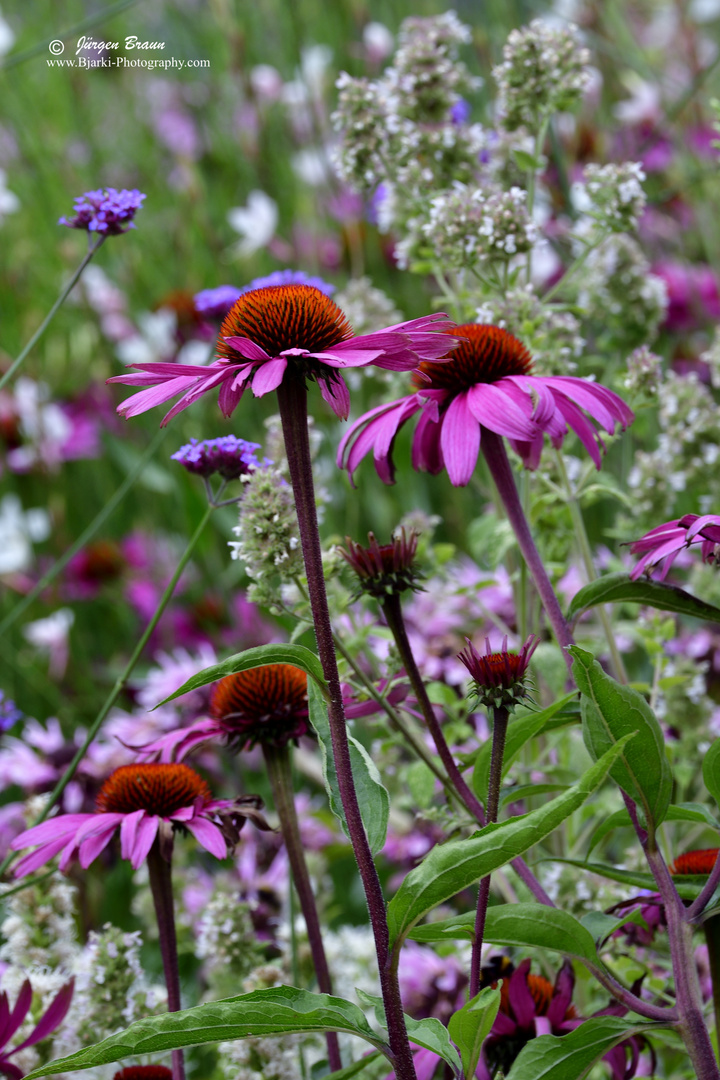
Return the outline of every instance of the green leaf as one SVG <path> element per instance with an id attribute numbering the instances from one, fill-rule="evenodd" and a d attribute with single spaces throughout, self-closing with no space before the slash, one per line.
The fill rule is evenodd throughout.
<path id="1" fill-rule="evenodd" d="M 688 821 L 703 824 L 715 830 L 720 832 L 720 823 L 703 804 L 695 803 L 683 803 L 685 804 L 669 805 L 664 821 Z M 592 851 L 606 835 L 615 829 L 621 827 L 633 827 L 627 809 L 622 809 L 615 812 L 599 826 L 593 835 L 592 840 L 587 852 L 588 858 Z"/>
<path id="2" fill-rule="evenodd" d="M 484 933 L 484 941 L 497 945 L 545 948 L 595 963 L 598 959 L 592 935 L 574 916 L 562 910 L 533 903 L 519 903 L 510 905 L 496 905 L 488 908 Z M 409 935 L 413 940 L 427 943 L 454 940 L 473 940 L 475 913 L 469 912 L 440 922 L 431 923 L 415 928 Z"/>
<path id="3" fill-rule="evenodd" d="M 571 602 L 567 616 L 568 622 L 573 623 L 583 611 L 600 604 L 615 602 L 631 602 L 714 622 L 720 622 L 720 609 L 701 600 L 675 586 L 656 581 L 644 579 L 632 581 L 626 572 L 622 571 L 603 576 L 580 589 Z"/>
<path id="4" fill-rule="evenodd" d="M 543 161 L 527 151 L 519 148 L 513 148 L 512 154 L 519 169 L 523 171 L 530 171 L 535 172 L 542 167 Z"/>
<path id="5" fill-rule="evenodd" d="M 381 850 L 385 844 L 389 814 L 389 795 L 382 782 L 375 764 L 361 743 L 348 734 L 352 772 L 361 815 L 373 855 Z M 322 768 L 331 809 L 341 823 L 345 833 L 349 835 L 339 788 L 332 747 L 327 706 L 314 683 L 308 682 L 309 718 L 318 736 L 322 758 Z"/>
<path id="6" fill-rule="evenodd" d="M 183 1047 L 250 1037 L 316 1032 L 338 1031 L 359 1036 L 387 1055 L 390 1049 L 369 1026 L 364 1015 L 357 1005 L 333 996 L 283 986 L 253 992 L 177 1012 L 148 1017 L 97 1044 L 39 1067 L 30 1074 L 33 1078 L 89 1068 L 147 1054 L 156 1054 Z"/>
<path id="7" fill-rule="evenodd" d="M 417 1021 L 405 1013 L 405 1021 L 409 1040 L 416 1045 L 423 1047 L 435 1053 L 450 1065 L 455 1075 L 460 1076 L 460 1059 L 450 1040 L 448 1029 L 436 1018 L 425 1018 Z"/>
<path id="8" fill-rule="evenodd" d="M 429 767 L 422 761 L 416 761 L 406 768 L 405 777 L 410 793 L 416 806 L 422 810 L 430 806 L 435 795 L 436 777 Z"/>
<path id="9" fill-rule="evenodd" d="M 496 989 L 487 987 L 452 1015 L 449 1021 L 449 1034 L 459 1049 L 465 1077 L 474 1078 L 484 1040 L 491 1030 L 499 1009 L 501 993 L 499 985 Z"/>
<path id="10" fill-rule="evenodd" d="M 637 733 L 610 771 L 611 778 L 643 809 L 646 825 L 651 831 L 662 822 L 669 806 L 672 792 L 672 773 L 666 756 L 664 736 L 659 723 L 642 695 L 629 687 L 617 683 L 589 653 L 572 645 L 568 650 L 574 659 L 572 673 L 581 692 L 581 706 L 583 721 L 583 737 L 587 748 L 593 759 L 597 759 L 621 738 L 631 732 Z"/>
<path id="11" fill-rule="evenodd" d="M 702 766 L 703 778 L 706 788 L 718 805 L 720 805 L 720 738 L 718 738 L 712 744 L 705 755 Z"/>
<path id="12" fill-rule="evenodd" d="M 323 1080 L 350 1080 L 369 1065 L 374 1063 L 381 1057 L 381 1051 L 374 1051 L 369 1053 L 358 1061 L 344 1068 L 323 1076 Z"/>
<path id="13" fill-rule="evenodd" d="M 641 926 L 646 926 L 640 909 L 629 910 L 621 917 L 610 915 L 603 912 L 591 911 L 582 916 L 581 923 L 589 932 L 595 942 L 597 947 L 619 929 L 628 923 L 635 923 Z"/>
<path id="14" fill-rule="evenodd" d="M 611 880 L 656 892 L 657 886 L 652 874 L 640 871 L 630 871 L 607 864 L 601 863 L 592 863 L 580 860 L 560 858 L 554 858 L 546 861 L 557 862 L 581 868 L 589 873 L 593 873 Z M 691 900 L 697 896 L 708 877 L 700 875 L 684 875 L 674 878 L 674 884 L 681 898 Z"/>
<path id="15" fill-rule="evenodd" d="M 278 664 L 288 664 L 303 670 L 317 685 L 325 698 L 329 700 L 329 693 L 319 659 L 311 650 L 303 646 L 294 644 L 271 643 L 236 654 L 217 664 L 204 669 L 185 682 L 180 688 L 157 704 L 155 709 L 191 691 L 215 682 L 229 675 L 263 666 Z"/>
<path id="16" fill-rule="evenodd" d="M 431 850 L 422 863 L 407 875 L 387 908 L 391 943 L 394 947 L 405 938 L 414 925 L 437 905 L 444 902 L 481 878 L 503 866 L 551 833 L 560 823 L 573 813 L 600 784 L 616 759 L 623 751 L 631 734 L 617 744 L 582 776 L 578 783 L 556 799 L 524 816 L 489 825 L 469 838 L 438 845 Z"/>
<path id="17" fill-rule="evenodd" d="M 520 801 L 528 797 L 543 794 L 554 793 L 567 790 L 570 785 L 555 783 L 546 783 L 544 784 L 529 784 L 512 787 L 502 790 L 500 801 L 500 807 Z"/>
<path id="18" fill-rule="evenodd" d="M 574 690 L 541 711 L 526 711 L 515 716 L 508 725 L 503 761 L 503 775 L 504 777 L 525 744 L 544 729 L 547 723 L 566 705 L 578 696 Z M 483 801 L 487 798 L 492 745 L 492 740 L 488 739 L 477 753 L 472 780 L 472 786 L 476 795 Z"/>
<path id="19" fill-rule="evenodd" d="M 576 1029 L 562 1036 L 544 1035 L 529 1041 L 515 1060 L 506 1080 L 583 1080 L 595 1064 L 613 1047 L 634 1035 L 658 1029 L 660 1024 L 629 1024 L 626 1019 L 613 1016 L 603 1016 L 588 1019 Z"/>

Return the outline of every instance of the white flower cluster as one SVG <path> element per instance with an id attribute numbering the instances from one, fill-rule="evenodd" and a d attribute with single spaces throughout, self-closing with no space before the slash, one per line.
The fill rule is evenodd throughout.
<path id="1" fill-rule="evenodd" d="M 492 71 L 500 92 L 500 106 L 503 125 L 511 131 L 523 126 L 534 129 L 553 112 L 570 110 L 578 103 L 589 81 L 588 65 L 590 60 L 589 51 L 580 45 L 575 27 L 558 29 L 536 18 L 527 27 L 512 30 L 503 49 L 503 62 Z"/>
<path id="2" fill-rule="evenodd" d="M 663 280 L 651 273 L 649 264 L 638 244 L 629 235 L 619 234 L 607 238 L 587 259 L 578 296 L 578 303 L 586 315 L 597 327 L 597 335 L 607 347 L 632 348 L 654 341 L 667 309 L 667 289 Z"/>
<path id="3" fill-rule="evenodd" d="M 291 487 L 275 468 L 261 468 L 253 472 L 245 488 L 245 493 L 240 506 L 239 524 L 232 530 L 240 539 L 230 543 L 232 558 L 243 561 L 248 575 L 252 580 L 247 597 L 253 602 L 273 608 L 277 606 L 277 589 L 282 583 L 289 582 L 303 573 L 303 563 L 299 537 L 299 529 Z"/>
<path id="4" fill-rule="evenodd" d="M 577 369 L 577 361 L 583 353 L 585 342 L 578 319 L 568 311 L 558 310 L 555 306 L 543 304 L 530 284 L 524 288 L 510 289 L 504 297 L 485 304 L 476 311 L 477 322 L 495 324 L 511 332 L 525 344 L 533 358 L 533 370 L 541 375 L 567 375 Z"/>
<path id="5" fill-rule="evenodd" d="M 647 345 L 643 345 L 633 351 L 627 361 L 628 372 L 624 381 L 624 385 L 633 404 L 656 400 L 662 377 L 662 361 L 660 357 L 651 351 Z"/>
<path id="6" fill-rule="evenodd" d="M 572 195 L 574 204 L 578 210 L 588 213 L 601 228 L 618 233 L 634 231 L 646 205 L 646 196 L 642 185 L 646 177 L 641 164 L 636 162 L 602 165 L 590 164 L 585 167 L 583 184 L 578 184 L 573 187 Z"/>
<path id="7" fill-rule="evenodd" d="M 716 327 L 714 336 L 710 346 L 700 356 L 701 361 L 708 365 L 709 371 L 710 382 L 714 390 L 720 390 L 720 327 Z"/>
<path id="8" fill-rule="evenodd" d="M 395 307 L 393 300 L 381 290 L 373 286 L 370 277 L 364 276 L 349 281 L 335 297 L 335 301 L 345 314 L 356 335 L 372 333 L 401 322 L 405 316 Z"/>
<path id="9" fill-rule="evenodd" d="M 0 960 L 26 973 L 34 980 L 34 970 L 41 969 L 58 973 L 53 987 L 56 991 L 70 977 L 79 948 L 74 918 L 76 889 L 61 877 L 55 876 L 20 890 L 6 901 L 7 914 L 0 928 L 4 940 L 0 950 Z"/>
<path id="10" fill-rule="evenodd" d="M 204 909 L 197 930 L 196 956 L 205 961 L 205 973 L 209 984 L 218 997 L 227 996 L 260 962 L 262 954 L 251 919 L 249 906 L 230 891 L 216 891 Z"/>
<path id="11" fill-rule="evenodd" d="M 448 112 L 466 92 L 477 89 L 481 84 L 481 80 L 470 76 L 458 56 L 458 47 L 471 41 L 471 29 L 460 22 L 453 10 L 440 15 L 426 18 L 412 17 L 403 22 L 399 36 L 399 47 L 387 76 L 391 97 L 391 111 L 419 123 L 431 123 L 444 120 Z"/>
<path id="12" fill-rule="evenodd" d="M 660 431 L 655 450 L 638 452 L 628 478 L 635 514 L 630 535 L 639 535 L 638 530 L 671 518 L 676 509 L 677 496 L 695 485 L 700 485 L 710 508 L 720 504 L 720 473 L 717 466 L 720 455 L 720 415 L 712 393 L 693 372 L 681 376 L 669 370 L 658 388 L 658 423 Z"/>

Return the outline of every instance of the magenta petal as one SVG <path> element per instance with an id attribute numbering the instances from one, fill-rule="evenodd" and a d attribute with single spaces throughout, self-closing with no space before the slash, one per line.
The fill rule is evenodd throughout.
<path id="1" fill-rule="evenodd" d="M 440 446 L 448 474 L 453 486 L 465 486 L 469 481 L 476 465 L 480 446 L 480 425 L 468 406 L 469 392 L 464 392 L 453 400 L 441 420 Z"/>
<path id="2" fill-rule="evenodd" d="M 556 398 L 558 408 L 564 418 L 583 444 L 590 455 L 598 470 L 601 468 L 602 460 L 598 444 L 604 449 L 603 445 L 598 434 L 592 425 L 573 402 L 559 393 Z"/>
<path id="3" fill-rule="evenodd" d="M 470 388 L 467 393 L 468 410 L 479 423 L 499 435 L 527 441 L 532 440 L 538 433 L 538 425 L 530 417 L 531 403 L 528 398 L 525 410 L 512 399 L 511 393 L 505 392 L 501 382 L 495 385 L 486 383 L 479 383 Z"/>
<path id="4" fill-rule="evenodd" d="M 287 357 L 276 357 L 264 363 L 257 368 L 253 377 L 252 386 L 252 392 L 255 397 L 261 397 L 277 388 L 281 383 L 287 367 Z"/>
<path id="5" fill-rule="evenodd" d="M 532 1026 L 536 1011 L 535 1003 L 527 983 L 527 977 L 530 967 L 530 959 L 522 962 L 512 975 L 509 982 L 508 993 L 510 1006 L 519 1026 L 524 1029 Z"/>
<path id="6" fill-rule="evenodd" d="M 37 844 L 47 843 L 66 838 L 77 830 L 83 824 L 97 816 L 93 814 L 84 813 L 76 814 L 59 815 L 29 829 L 17 836 L 10 844 L 11 850 L 17 850 Z"/>
<path id="7" fill-rule="evenodd" d="M 566 396 L 601 424 L 612 435 L 618 422 L 624 428 L 634 419 L 634 415 L 618 395 L 598 384 L 589 382 L 580 378 L 567 376 L 546 376 L 544 381 L 555 390 Z"/>
<path id="8" fill-rule="evenodd" d="M 78 857 L 80 864 L 83 869 L 87 869 L 99 854 L 107 847 L 115 833 L 117 828 L 116 824 L 109 824 L 101 831 L 97 831 L 92 835 L 82 841 L 76 836 L 75 841 L 78 846 Z"/>
<path id="9" fill-rule="evenodd" d="M 180 393 L 184 393 L 197 382 L 196 378 L 181 377 L 167 381 L 157 386 L 153 386 L 132 396 L 118 406 L 117 412 L 126 418 L 138 415 L 158 405 L 163 404 Z"/>
<path id="10" fill-rule="evenodd" d="M 120 826 L 121 846 L 121 857 L 126 860 L 130 860 L 132 856 L 139 824 L 146 815 L 145 810 L 140 809 L 131 813 L 124 815 Z"/>
<path id="11" fill-rule="evenodd" d="M 159 830 L 160 818 L 154 815 L 146 815 L 138 825 L 130 860 L 132 868 L 137 870 L 147 856 L 154 842 Z"/>
<path id="12" fill-rule="evenodd" d="M 223 860 L 227 858 L 227 844 L 221 831 L 215 824 L 204 818 L 197 816 L 185 823 L 186 827 L 203 847 L 218 859 Z"/>
<path id="13" fill-rule="evenodd" d="M 0 1045 L 5 1046 L 22 1024 L 32 1004 L 33 990 L 30 982 L 27 978 L 22 985 L 14 1006 L 11 1012 L 9 1010 L 7 994 L 3 993 L 2 998 L 4 1021 L 0 1038 Z"/>
<path id="14" fill-rule="evenodd" d="M 74 979 L 70 981 L 62 987 L 38 1022 L 32 1033 L 22 1042 L 11 1050 L 11 1054 L 33 1045 L 46 1038 L 61 1024 L 67 1014 L 72 1000 L 74 988 Z"/>
<path id="15" fill-rule="evenodd" d="M 228 380 L 222 384 L 219 394 L 218 403 L 222 413 L 226 418 L 230 417 L 239 403 L 243 395 L 245 387 L 235 388 L 234 381 L 232 383 Z"/>
<path id="16" fill-rule="evenodd" d="M 343 468 L 349 467 L 345 464 L 345 452 L 348 446 L 354 439 L 359 431 L 365 428 L 370 421 L 402 403 L 406 399 L 398 399 L 398 400 L 376 407 L 364 414 L 355 421 L 353 423 L 343 437 L 340 443 L 336 460 L 338 467 Z"/>
<path id="17" fill-rule="evenodd" d="M 239 336 L 224 337 L 224 342 L 237 351 L 243 358 L 256 361 L 263 361 L 271 359 L 269 354 L 257 344 L 251 340 L 247 338 Z"/>
<path id="18" fill-rule="evenodd" d="M 323 398 L 330 406 L 338 417 L 343 420 L 346 420 L 349 414 L 350 406 L 350 397 L 348 387 L 340 375 L 331 382 L 320 378 L 319 383 L 320 391 Z"/>
<path id="19" fill-rule="evenodd" d="M 16 878 L 20 878 L 34 871 L 44 865 L 57 855 L 68 844 L 67 837 L 62 837 L 42 845 L 31 853 L 23 857 L 15 864 L 13 872 Z M 74 845 L 74 838 L 69 843 L 71 849 Z"/>
<path id="20" fill-rule="evenodd" d="M 371 364 L 379 357 L 383 355 L 383 349 L 359 349 L 355 347 L 356 339 L 351 339 L 347 342 L 342 342 L 327 351 L 309 354 L 331 367 L 362 367 Z"/>
<path id="21" fill-rule="evenodd" d="M 434 420 L 432 414 L 424 411 L 418 422 L 412 445 L 412 466 L 417 470 L 428 472 L 433 475 L 439 474 L 445 465 L 440 443 L 442 427 L 439 421 Z"/>

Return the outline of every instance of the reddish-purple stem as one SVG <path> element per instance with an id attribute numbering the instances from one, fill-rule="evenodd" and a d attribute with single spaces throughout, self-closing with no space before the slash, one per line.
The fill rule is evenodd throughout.
<path id="1" fill-rule="evenodd" d="M 264 744 L 263 751 L 273 794 L 275 808 L 278 815 L 295 886 L 306 926 L 318 987 L 322 993 L 333 994 L 333 987 L 323 943 L 320 923 L 304 852 L 295 805 L 292 778 L 292 767 L 289 747 Z M 342 1066 L 337 1032 L 326 1032 L 326 1039 L 329 1065 L 332 1072 L 340 1070 Z"/>
<path id="2" fill-rule="evenodd" d="M 175 924 L 171 865 L 161 854 L 159 838 L 156 838 L 148 855 L 148 863 L 149 879 L 158 927 L 160 948 L 168 997 L 168 1012 L 176 1012 L 181 1010 L 181 1004 L 177 944 Z M 171 1057 L 173 1080 L 185 1080 L 184 1054 L 182 1049 L 176 1049 L 171 1051 Z"/>
<path id="3" fill-rule="evenodd" d="M 572 666 L 572 658 L 567 651 L 567 646 L 574 644 L 574 640 L 531 534 L 518 492 L 512 468 L 510 464 L 502 437 L 483 426 L 481 434 L 481 446 L 492 477 L 516 537 L 521 553 L 531 575 L 556 638 L 562 650 L 569 671 Z"/>
<path id="4" fill-rule="evenodd" d="M 277 392 L 288 464 L 294 495 L 319 656 L 329 691 L 328 711 L 333 753 L 341 798 L 350 837 L 365 893 L 377 952 L 381 988 L 395 1072 L 397 1080 L 417 1080 L 404 1018 L 397 974 L 390 962 L 389 937 L 384 896 L 360 813 L 352 773 L 345 716 L 324 579 L 308 431 L 307 390 L 302 379 L 291 379 L 286 375 Z"/>

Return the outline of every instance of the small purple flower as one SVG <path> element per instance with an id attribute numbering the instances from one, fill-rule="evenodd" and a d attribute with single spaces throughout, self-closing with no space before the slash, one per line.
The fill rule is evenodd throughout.
<path id="1" fill-rule="evenodd" d="M 122 234 L 135 226 L 133 220 L 136 213 L 140 208 L 146 196 L 135 189 L 118 191 L 112 187 L 88 192 L 76 198 L 74 206 L 75 216 L 71 218 L 61 217 L 58 223 L 73 228 L 100 233 L 107 236 Z"/>
<path id="2" fill-rule="evenodd" d="M 0 732 L 8 731 L 13 725 L 23 718 L 23 714 L 21 710 L 17 708 L 14 701 L 7 697 L 4 692 L 0 689 Z"/>
<path id="3" fill-rule="evenodd" d="M 335 286 L 318 277 L 308 275 L 301 271 L 296 271 L 289 269 L 275 271 L 267 276 L 254 279 L 239 291 L 239 296 L 257 289 L 287 285 L 305 285 L 313 287 L 330 297 L 336 290 Z"/>
<path id="4" fill-rule="evenodd" d="M 179 462 L 190 473 L 208 478 L 218 472 L 225 480 L 233 480 L 249 474 L 261 466 L 255 454 L 256 450 L 260 449 L 260 444 L 251 443 L 231 435 L 198 442 L 195 438 L 171 455 L 171 459 Z M 264 464 L 269 465 L 269 460 L 265 459 Z"/>
<path id="5" fill-rule="evenodd" d="M 202 290 L 194 296 L 194 302 L 197 313 L 209 319 L 222 320 L 243 291 L 234 285 L 222 285 L 215 288 Z"/>
<path id="6" fill-rule="evenodd" d="M 466 123 L 469 119 L 472 111 L 469 103 L 464 98 L 459 98 L 450 109 L 450 118 L 453 124 L 459 126 Z"/>

